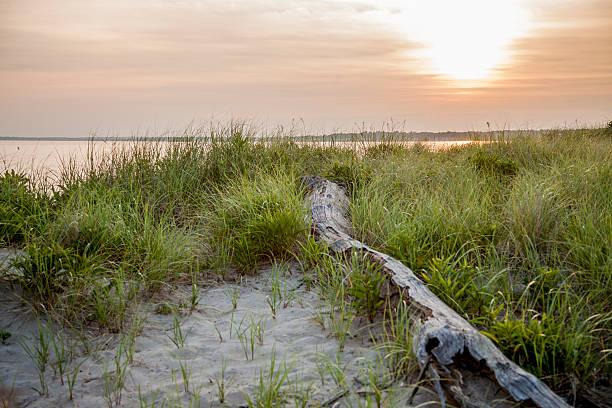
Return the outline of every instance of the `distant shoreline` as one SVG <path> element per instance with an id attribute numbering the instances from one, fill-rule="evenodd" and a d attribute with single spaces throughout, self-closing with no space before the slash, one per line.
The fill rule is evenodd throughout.
<path id="1" fill-rule="evenodd" d="M 467 131 L 457 132 L 453 131 L 437 132 L 351 132 L 335 133 L 324 135 L 312 135 L 287 137 L 296 141 L 346 141 L 373 140 L 383 141 L 387 140 L 410 141 L 445 141 L 468 140 L 480 140 L 484 138 L 503 136 L 514 136 L 527 133 L 540 133 L 546 131 L 544 128 L 537 130 L 524 130 L 486 131 Z M 90 141 L 99 142 L 121 142 L 144 141 L 177 141 L 186 140 L 183 136 L 125 137 L 30 137 L 0 136 L 0 141 L 34 141 L 49 142 L 56 141 L 79 142 L 86 142 Z M 262 136 L 255 139 L 266 139 L 275 137 Z"/>

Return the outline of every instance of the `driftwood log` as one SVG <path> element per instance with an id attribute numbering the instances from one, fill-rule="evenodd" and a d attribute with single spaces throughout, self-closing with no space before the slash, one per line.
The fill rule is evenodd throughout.
<path id="1" fill-rule="evenodd" d="M 401 297 L 415 314 L 413 350 L 422 369 L 424 369 L 436 387 L 445 406 L 445 395 L 449 395 L 463 407 L 535 406 L 543 408 L 570 407 L 567 403 L 536 377 L 506 358 L 490 339 L 483 335 L 431 292 L 425 284 L 415 276 L 412 270 L 394 258 L 371 248 L 351 236 L 352 230 L 347 214 L 349 203 L 343 188 L 337 184 L 318 177 L 306 176 L 302 180 L 308 191 L 305 204 L 310 214 L 315 238 L 327 244 L 332 252 L 344 256 L 353 251 L 359 251 L 379 265 L 389 277 L 391 290 Z"/>

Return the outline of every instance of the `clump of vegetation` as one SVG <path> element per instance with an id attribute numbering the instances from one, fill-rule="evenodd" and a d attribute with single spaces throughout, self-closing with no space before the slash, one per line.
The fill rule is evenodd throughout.
<path id="1" fill-rule="evenodd" d="M 380 166 L 369 183 L 352 196 L 353 225 L 359 238 L 400 259 L 419 274 L 436 294 L 495 341 L 508 357 L 543 379 L 562 395 L 580 399 L 582 391 L 607 383 L 611 370 L 608 350 L 611 344 L 610 309 L 612 266 L 609 255 L 612 248 L 612 166 L 608 158 L 612 155 L 612 145 L 600 130 L 553 131 L 545 135 L 520 136 L 482 146 L 472 145 L 427 155 L 410 151 L 402 158 Z"/>
<path id="2" fill-rule="evenodd" d="M 28 233 L 37 234 L 40 225 L 44 222 L 43 218 L 46 214 L 46 209 L 49 204 L 48 198 L 44 195 L 36 192 L 30 180 L 25 174 L 9 170 L 0 176 L 0 245 L 14 245 L 23 243 Z"/>
<path id="3" fill-rule="evenodd" d="M 155 309 L 155 313 L 162 315 L 169 315 L 173 313 L 173 309 L 171 305 L 170 304 L 166 302 L 161 302 L 163 303 L 158 304 Z"/>
<path id="4" fill-rule="evenodd" d="M 373 144 L 367 147 L 364 152 L 364 157 L 367 159 L 380 159 L 384 160 L 389 158 L 391 156 L 397 156 L 407 154 L 409 148 L 401 142 L 389 141 L 391 142 L 384 142 Z"/>
<path id="5" fill-rule="evenodd" d="M 371 176 L 370 170 L 361 162 L 352 160 L 348 162 L 341 162 L 337 161 L 332 164 L 325 175 L 330 180 L 336 182 L 347 188 L 349 192 L 351 192 L 365 185 L 370 180 Z"/>
<path id="6" fill-rule="evenodd" d="M 382 306 L 380 294 L 385 275 L 373 264 L 360 261 L 354 270 L 326 253 L 326 248 L 309 237 L 299 178 L 307 174 L 323 175 L 348 187 L 351 199 L 350 213 L 356 238 L 395 257 L 413 269 L 436 294 L 490 337 L 507 356 L 542 378 L 572 402 L 588 389 L 609 385 L 611 340 L 612 258 L 612 144 L 608 129 L 577 129 L 508 137 L 482 145 L 475 144 L 434 152 L 420 145 L 413 148 L 392 142 L 371 146 L 351 142 L 352 150 L 333 143 L 300 143 L 281 136 L 257 139 L 247 125 L 235 123 L 209 131 L 188 128 L 180 138 L 167 141 L 140 141 L 116 143 L 108 152 L 97 154 L 92 148 L 85 166 L 68 162 L 57 180 L 34 183 L 23 174 L 8 171 L 0 177 L 0 240 L 3 245 L 19 246 L 24 252 L 13 265 L 19 270 L 14 276 L 34 306 L 56 315 L 57 320 L 95 322 L 103 330 L 122 331 L 136 301 L 155 294 L 162 286 L 183 281 L 195 282 L 199 276 L 235 268 L 241 273 L 252 273 L 260 264 L 298 257 L 306 272 L 308 284 L 319 284 L 331 311 L 320 319 L 344 345 L 355 311 L 372 321 Z M 405 372 L 413 363 L 407 311 L 397 307 L 387 333 L 395 372 Z M 264 376 L 273 388 L 283 382 Z M 197 287 L 193 287 L 192 308 L 197 304 Z"/>
<path id="7" fill-rule="evenodd" d="M 253 400 L 249 395 L 245 395 L 246 401 L 249 408 L 254 408 L 275 407 L 284 405 L 287 397 L 283 392 L 283 387 L 288 381 L 288 374 L 289 370 L 286 365 L 281 366 L 277 365 L 276 360 L 275 353 L 273 350 L 269 368 L 260 370 L 259 377 L 253 393 Z"/>
<path id="8" fill-rule="evenodd" d="M 350 306 L 357 314 L 366 317 L 371 324 L 385 301 L 381 294 L 382 288 L 387 276 L 380 266 L 368 259 L 360 259 L 359 254 L 353 253 L 350 261 L 351 265 L 350 282 L 348 293 L 353 299 Z"/>
<path id="9" fill-rule="evenodd" d="M 306 232 L 305 217 L 301 195 L 296 179 L 289 174 L 260 175 L 253 180 L 241 178 L 231 182 L 227 188 L 219 192 L 210 215 L 212 236 L 211 245 L 219 249 L 218 259 L 226 259 L 243 271 L 248 272 L 254 270 L 258 262 L 267 261 L 274 259 L 286 259 L 292 255 L 297 246 L 297 240 Z"/>
<path id="10" fill-rule="evenodd" d="M 384 340 L 383 347 L 387 357 L 387 364 L 393 377 L 397 379 L 404 378 L 409 375 L 413 374 L 415 368 L 418 364 L 412 349 L 414 328 L 412 324 L 414 320 L 411 315 L 409 308 L 403 300 L 400 300 L 397 305 L 390 305 L 385 310 Z"/>
<path id="11" fill-rule="evenodd" d="M 468 320 L 476 318 L 484 312 L 490 300 L 487 295 L 476 282 L 479 277 L 479 273 L 464 260 L 461 261 L 457 260 L 433 258 L 421 272 L 421 278 L 439 298 L 452 307 Z"/>
<path id="12" fill-rule="evenodd" d="M 83 276 L 95 276 L 96 263 L 92 260 L 69 249 L 63 248 L 57 245 L 41 246 L 32 243 L 25 248 L 23 255 L 17 257 L 13 263 L 13 267 L 17 268 L 21 273 L 17 277 L 23 288 L 32 297 L 46 305 L 51 304 L 58 294 L 62 293 L 65 288 Z"/>
<path id="13" fill-rule="evenodd" d="M 478 150 L 471 160 L 476 169 L 485 174 L 493 176 L 514 176 L 518 171 L 518 165 L 512 160 L 491 152 L 486 153 L 482 150 Z"/>

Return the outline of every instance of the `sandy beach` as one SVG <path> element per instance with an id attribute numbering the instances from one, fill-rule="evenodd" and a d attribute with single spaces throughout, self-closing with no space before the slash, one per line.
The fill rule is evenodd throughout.
<path id="1" fill-rule="evenodd" d="M 150 406 L 176 406 L 199 407 L 222 406 L 248 406 L 247 398 L 256 394 L 261 375 L 266 379 L 274 362 L 273 370 L 285 377 L 281 385 L 288 406 L 299 406 L 301 399 L 310 406 L 324 404 L 348 389 L 348 393 L 328 406 L 361 406 L 369 394 L 369 375 L 374 372 L 384 376 L 381 351 L 371 341 L 369 328 L 355 320 L 343 352 L 339 351 L 338 341 L 322 326 L 327 312 L 317 293 L 305 290 L 298 267 L 294 265 L 283 272 L 281 282 L 281 300 L 274 319 L 266 300 L 270 295 L 272 267 L 254 277 L 243 278 L 243 282 L 213 284 L 203 289 L 198 298 L 198 305 L 194 310 L 160 315 L 161 305 L 176 307 L 178 299 L 185 299 L 189 293 L 190 287 L 178 287 L 154 302 L 140 305 L 138 319 L 141 326 L 133 345 L 133 355 L 128 363 L 125 355 L 119 357 L 119 366 L 125 369 L 125 385 L 121 393 L 121 406 L 129 407 Z M 106 406 L 117 397 L 110 384 L 116 376 L 115 363 L 121 348 L 121 335 L 90 333 L 86 351 L 81 339 L 57 327 L 38 322 L 16 294 L 3 287 L 0 301 L 0 329 L 11 333 L 11 337 L 0 348 L 0 374 L 6 393 L 12 390 L 16 406 L 41 407 L 77 407 Z M 48 395 L 41 395 L 39 377 L 34 363 L 24 350 L 24 344 L 35 345 L 41 328 L 48 336 L 54 330 L 58 339 L 63 332 L 66 344 L 74 353 L 67 367 L 63 386 L 54 366 L 58 361 L 51 347 L 48 366 L 44 375 L 48 388 Z M 400 382 L 386 391 L 398 403 L 407 399 L 411 388 Z M 431 392 L 421 388 L 414 401 L 415 405 L 436 399 Z M 68 377 L 74 374 L 77 369 L 73 392 L 73 400 L 69 400 Z M 261 328 L 261 341 L 257 338 L 251 351 L 250 337 L 258 334 L 250 330 L 253 326 Z M 224 379 L 226 386 L 224 402 L 220 403 L 219 384 Z M 184 343 L 176 338 L 175 316 L 180 326 Z M 187 372 L 187 388 L 181 366 Z M 4 260 L 9 252 L 3 250 Z"/>

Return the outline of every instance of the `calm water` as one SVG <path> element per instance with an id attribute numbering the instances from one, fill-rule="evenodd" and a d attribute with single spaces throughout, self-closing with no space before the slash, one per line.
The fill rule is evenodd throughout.
<path id="1" fill-rule="evenodd" d="M 29 141 L 5 140 L 0 142 L 0 171 L 11 169 L 20 170 L 30 173 L 41 171 L 52 176 L 57 176 L 63 164 L 72 158 L 76 163 L 86 163 L 89 142 L 85 141 Z M 435 150 L 466 144 L 473 142 L 465 141 L 432 141 L 418 142 Z M 131 142 L 111 142 L 97 141 L 93 145 L 94 152 L 101 153 Z M 336 146 L 359 149 L 375 144 L 377 142 L 335 142 Z M 400 142 L 404 144 L 409 145 L 417 142 Z"/>
<path id="2" fill-rule="evenodd" d="M 85 160 L 88 143 L 87 141 L 22 141 L 10 140 L 8 141 L 0 141 L 0 160 L 1 170 L 11 169 L 22 170 L 29 172 L 35 171 L 41 169 L 51 173 L 55 173 L 61 168 L 62 162 L 71 157 L 75 157 L 75 159 L 81 161 Z"/>
<path id="3" fill-rule="evenodd" d="M 117 141 L 97 141 L 92 144 L 87 141 L 35 141 L 1 140 L 0 145 L 0 171 L 13 169 L 23 171 L 29 174 L 40 172 L 54 177 L 58 175 L 63 166 L 71 160 L 78 164 L 85 164 L 88 156 L 88 149 L 92 149 L 97 155 L 104 152 L 109 152 L 128 145 L 133 142 Z"/>

